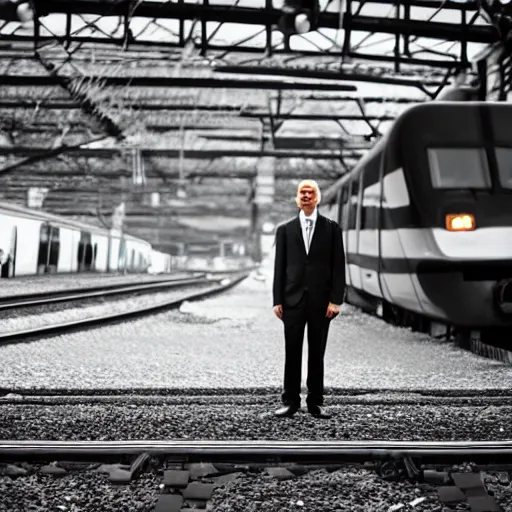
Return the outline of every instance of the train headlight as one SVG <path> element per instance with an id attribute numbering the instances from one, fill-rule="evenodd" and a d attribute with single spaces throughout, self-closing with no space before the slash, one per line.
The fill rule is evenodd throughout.
<path id="1" fill-rule="evenodd" d="M 462 213 L 458 214 L 446 214 L 446 229 L 450 231 L 470 231 L 475 230 L 476 226 L 474 216 L 471 214 Z"/>

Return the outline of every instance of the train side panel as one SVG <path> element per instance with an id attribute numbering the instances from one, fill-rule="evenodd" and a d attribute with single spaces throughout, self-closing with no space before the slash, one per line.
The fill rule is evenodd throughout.
<path id="1" fill-rule="evenodd" d="M 80 233 L 78 230 L 65 228 L 60 228 L 59 233 L 60 248 L 59 249 L 59 256 L 57 268 L 57 273 L 68 273 L 76 271 L 77 267 L 77 260 L 76 258 L 78 241 L 80 237 Z"/>
<path id="2" fill-rule="evenodd" d="M 112 233 L 110 239 L 110 258 L 109 265 L 111 271 L 122 271 L 124 268 L 124 253 L 121 253 L 121 238 L 119 234 Z"/>
<path id="3" fill-rule="evenodd" d="M 382 217 L 380 237 L 381 261 L 381 280 L 384 298 L 388 301 L 410 310 L 422 313 L 423 309 L 418 298 L 418 291 L 415 285 L 417 281 L 414 268 L 410 260 L 415 251 L 423 254 L 423 247 L 421 230 L 409 226 L 414 225 L 411 200 L 403 169 L 397 168 L 388 172 L 384 171 L 382 182 Z"/>
<path id="4" fill-rule="evenodd" d="M 378 153 L 375 157 L 369 160 L 359 176 L 359 189 L 358 202 L 359 216 L 357 250 L 360 264 L 359 268 L 361 288 L 367 293 L 376 297 L 382 297 L 379 279 L 380 263 L 379 230 L 379 218 L 382 189 L 379 175 L 382 154 Z"/>
<path id="5" fill-rule="evenodd" d="M 33 275 L 37 274 L 37 266 L 39 250 L 40 233 L 42 221 L 34 219 L 13 216 L 0 213 L 0 224 L 6 223 L 11 226 L 11 233 L 13 227 L 16 227 L 16 252 L 15 257 L 16 271 L 16 275 Z"/>
<path id="6" fill-rule="evenodd" d="M 151 252 L 151 245 L 146 242 L 140 240 L 128 238 L 126 241 L 127 255 L 127 269 L 130 271 L 139 271 L 146 270 L 148 265 Z"/>
<path id="7" fill-rule="evenodd" d="M 171 256 L 167 254 L 158 251 L 152 250 L 151 253 L 151 264 L 148 270 L 149 273 L 153 274 L 170 273 L 171 271 Z"/>
<path id="8" fill-rule="evenodd" d="M 0 234 L 0 261 L 1 277 L 11 277 L 17 275 L 30 275 L 95 271 L 100 272 L 115 271 L 147 272 L 152 259 L 152 245 L 148 242 L 115 230 L 110 231 L 80 222 L 6 202 L 0 204 L 0 224 L 2 228 Z M 158 267 L 161 272 L 171 272 L 171 255 L 160 253 Z"/>

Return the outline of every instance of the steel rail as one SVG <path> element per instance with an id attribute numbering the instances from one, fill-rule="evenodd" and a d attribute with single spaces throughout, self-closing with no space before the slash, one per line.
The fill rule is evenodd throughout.
<path id="1" fill-rule="evenodd" d="M 179 278 L 142 283 L 132 284 L 125 283 L 107 286 L 76 289 L 59 290 L 46 292 L 39 292 L 32 294 L 26 294 L 15 296 L 0 297 L 0 311 L 22 307 L 34 306 L 67 301 L 73 301 L 90 298 L 107 296 L 151 289 L 169 288 L 204 281 L 204 272 L 200 275 L 193 277 Z"/>
<path id="2" fill-rule="evenodd" d="M 247 273 L 239 276 L 228 279 L 228 283 L 219 285 L 197 292 L 190 293 L 179 298 L 153 305 L 135 309 L 124 312 L 77 320 L 54 325 L 50 325 L 19 331 L 9 332 L 0 334 L 0 345 L 22 341 L 29 341 L 34 338 L 74 331 L 81 328 L 107 324 L 118 321 L 137 318 L 137 317 L 160 312 L 166 310 L 178 307 L 185 301 L 200 299 L 226 290 L 234 286 L 239 282 L 247 277 Z M 208 283 L 212 281 L 205 278 L 203 282 Z M 218 278 L 217 281 L 224 281 L 224 279 Z"/>
<path id="3" fill-rule="evenodd" d="M 189 460 L 215 460 L 246 461 L 258 459 L 268 460 L 274 458 L 288 461 L 335 460 L 339 461 L 381 459 L 410 457 L 442 461 L 508 458 L 512 455 L 512 441 L 391 441 L 369 440 L 347 441 L 248 441 L 166 440 L 86 441 L 2 440 L 0 444 L 0 460 L 21 457 L 50 457 L 54 460 L 70 458 L 99 458 L 146 453 L 151 456 L 161 456 L 185 458 Z"/>

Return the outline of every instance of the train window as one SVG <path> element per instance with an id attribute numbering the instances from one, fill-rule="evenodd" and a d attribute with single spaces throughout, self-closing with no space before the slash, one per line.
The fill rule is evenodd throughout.
<path id="1" fill-rule="evenodd" d="M 496 156 L 498 165 L 499 177 L 501 186 L 505 188 L 512 189 L 512 148 L 498 147 L 496 150 Z"/>
<path id="2" fill-rule="evenodd" d="M 491 188 L 491 180 L 485 152 L 484 148 L 428 148 L 427 151 L 430 173 L 434 188 L 443 189 L 463 188 L 482 189 Z"/>
<path id="3" fill-rule="evenodd" d="M 51 267 L 51 272 L 56 272 L 58 263 L 60 248 L 60 229 L 57 227 L 51 227 L 50 238 L 50 248 L 48 265 Z"/>

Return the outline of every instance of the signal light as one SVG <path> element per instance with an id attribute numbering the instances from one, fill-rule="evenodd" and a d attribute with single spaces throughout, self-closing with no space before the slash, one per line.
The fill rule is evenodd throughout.
<path id="1" fill-rule="evenodd" d="M 281 11 L 283 13 L 279 20 L 278 26 L 280 31 L 285 35 L 302 34 L 316 30 L 318 23 L 318 19 L 319 5 L 318 0 L 285 0 Z"/>
<path id="2" fill-rule="evenodd" d="M 453 232 L 460 231 L 471 231 L 476 229 L 475 219 L 472 214 L 460 213 L 462 214 L 447 214 L 445 219 L 446 225 L 446 229 Z"/>

